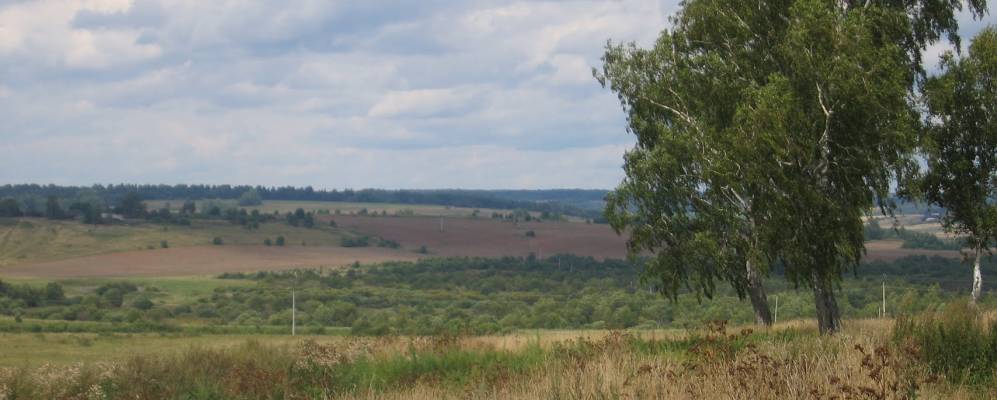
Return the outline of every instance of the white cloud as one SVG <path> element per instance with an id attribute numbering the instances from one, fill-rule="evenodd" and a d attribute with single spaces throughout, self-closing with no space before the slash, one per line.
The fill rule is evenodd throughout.
<path id="1" fill-rule="evenodd" d="M 471 90 L 464 88 L 431 89 L 400 91 L 390 91 L 370 109 L 369 116 L 376 118 L 411 117 L 435 117 L 458 113 L 467 110 L 473 98 L 473 94 Z"/>
<path id="2" fill-rule="evenodd" d="M 106 183 L 111 182 L 188 182 L 311 185 L 323 187 L 473 188 L 612 187 L 621 179 L 622 154 L 633 142 L 616 98 L 593 81 L 590 68 L 599 65 L 606 39 L 651 45 L 679 0 L 562 1 L 428 0 L 419 2 L 298 0 L 222 1 L 184 0 L 36 0 L 0 3 L 0 182 Z M 976 21 L 960 16 L 967 37 L 994 20 Z M 945 45 L 927 51 L 930 68 Z"/>

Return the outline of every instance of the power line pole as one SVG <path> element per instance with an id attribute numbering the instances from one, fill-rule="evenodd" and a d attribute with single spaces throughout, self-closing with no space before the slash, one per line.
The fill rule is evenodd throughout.
<path id="1" fill-rule="evenodd" d="M 775 299 L 775 307 L 774 320 L 773 324 L 774 324 L 778 323 L 778 314 L 779 306 L 779 302 L 778 300 L 779 298 L 776 294 Z"/>
<path id="2" fill-rule="evenodd" d="M 295 289 L 294 285 L 296 284 L 297 278 L 297 274 L 295 271 L 295 280 L 292 284 L 291 292 L 292 294 L 292 336 L 296 336 L 296 302 Z"/>
<path id="3" fill-rule="evenodd" d="M 886 306 L 885 285 L 885 274 L 882 286 L 882 318 L 886 318 Z"/>

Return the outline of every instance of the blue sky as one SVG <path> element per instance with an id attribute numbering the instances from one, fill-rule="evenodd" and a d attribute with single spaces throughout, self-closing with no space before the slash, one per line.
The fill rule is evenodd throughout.
<path id="1" fill-rule="evenodd" d="M 326 188 L 549 188 L 553 187 L 612 188 L 621 178 L 622 153 L 633 144 L 615 96 L 599 87 L 591 76 L 607 39 L 650 45 L 679 1 L 573 1 L 545 2 L 469 1 L 218 1 L 186 0 L 0 1 L 0 183 L 216 183 L 312 186 Z M 981 22 L 964 17 L 964 35 L 971 35 L 994 17 Z M 946 47 L 941 45 L 929 49 L 928 60 Z"/>

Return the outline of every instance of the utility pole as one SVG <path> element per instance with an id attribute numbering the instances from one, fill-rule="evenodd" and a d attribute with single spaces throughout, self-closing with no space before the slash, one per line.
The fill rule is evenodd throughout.
<path id="1" fill-rule="evenodd" d="M 886 318 L 886 306 L 885 285 L 885 274 L 882 286 L 882 318 Z"/>
<path id="2" fill-rule="evenodd" d="M 296 304 L 295 289 L 294 285 L 296 284 L 297 278 L 297 272 L 295 272 L 295 280 L 292 284 L 291 292 L 292 294 L 292 332 L 292 336 L 296 336 Z"/>
<path id="3" fill-rule="evenodd" d="M 779 304 L 778 297 L 776 294 L 775 299 L 775 307 L 774 320 L 773 324 L 779 323 L 778 322 L 778 314 Z"/>

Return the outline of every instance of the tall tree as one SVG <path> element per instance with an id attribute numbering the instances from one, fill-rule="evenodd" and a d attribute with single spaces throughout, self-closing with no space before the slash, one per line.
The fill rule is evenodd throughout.
<path id="1" fill-rule="evenodd" d="M 0 199 L 0 217 L 18 217 L 22 215 L 19 203 L 15 199 L 11 198 Z"/>
<path id="2" fill-rule="evenodd" d="M 942 73 L 927 80 L 924 89 L 924 99 L 928 114 L 924 149 L 929 170 L 924 178 L 925 199 L 946 209 L 942 220 L 946 231 L 967 236 L 974 261 L 971 297 L 974 303 L 979 299 L 982 289 L 981 257 L 997 242 L 997 119 L 997 29 L 991 26 L 981 32 L 973 41 L 965 58 L 959 59 L 950 52 L 944 55 L 941 63 Z"/>
<path id="3" fill-rule="evenodd" d="M 127 193 L 122 200 L 117 211 L 127 218 L 143 218 L 146 214 L 146 206 L 139 194 L 133 191 Z"/>
<path id="4" fill-rule="evenodd" d="M 727 280 L 739 291 L 750 286 L 753 271 L 763 275 L 772 261 L 784 262 L 788 280 L 813 288 L 821 333 L 840 329 L 840 316 L 833 291 L 843 272 L 856 267 L 863 253 L 862 218 L 874 205 L 889 214 L 895 206 L 887 201 L 892 182 L 907 180 L 914 168 L 915 116 L 910 99 L 920 76 L 920 52 L 943 33 L 956 33 L 955 11 L 961 7 L 960 1 L 874 1 L 788 0 L 776 1 L 688 0 L 652 49 L 610 45 L 604 58 L 605 66 L 597 78 L 616 92 L 629 116 L 629 130 L 637 136 L 637 145 L 625 158 L 626 178 L 611 197 L 607 210 L 616 229 L 631 231 L 630 250 L 658 253 L 646 272 L 668 288 L 690 288 L 709 294 L 715 279 Z M 971 2 L 974 13 L 983 13 L 983 3 Z"/>
<path id="5" fill-rule="evenodd" d="M 62 207 L 57 196 L 48 196 L 46 203 L 45 217 L 49 219 L 56 219 L 56 220 L 65 218 L 65 212 Z"/>
<path id="6" fill-rule="evenodd" d="M 262 204 L 262 200 L 261 196 L 259 192 L 256 188 L 252 188 L 242 193 L 238 200 L 238 204 L 241 206 L 257 206 Z"/>

